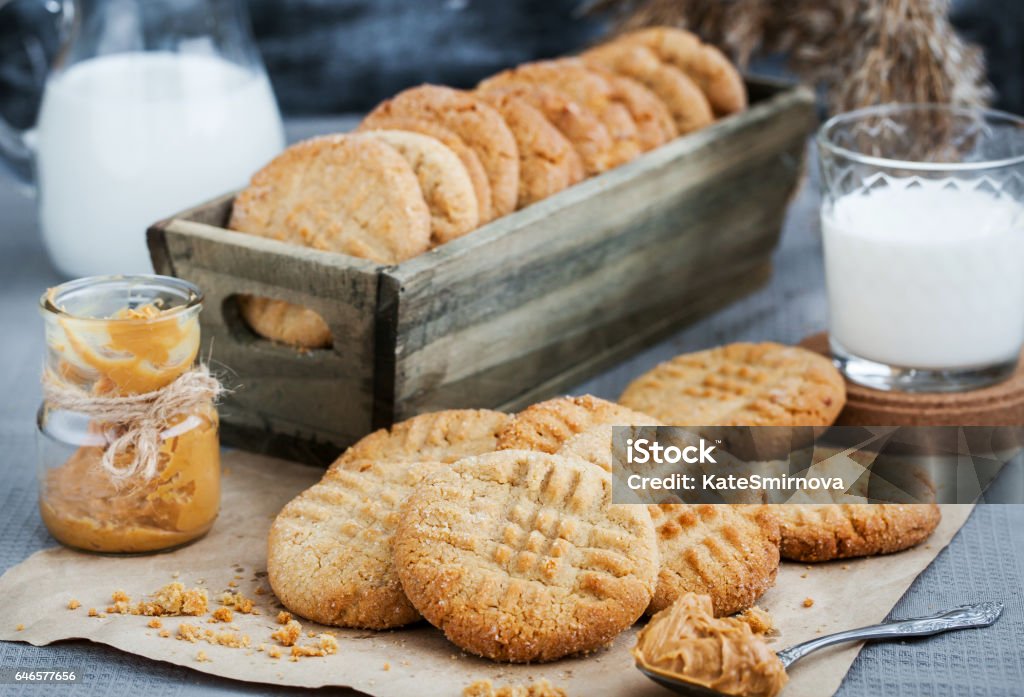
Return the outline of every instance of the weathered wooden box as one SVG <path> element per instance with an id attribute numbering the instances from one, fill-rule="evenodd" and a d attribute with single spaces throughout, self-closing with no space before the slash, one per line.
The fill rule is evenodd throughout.
<path id="1" fill-rule="evenodd" d="M 458 240 L 393 267 L 225 230 L 233 198 L 228 195 L 151 226 L 148 242 L 156 271 L 195 281 L 208 295 L 202 317 L 204 350 L 234 390 L 221 407 L 224 443 L 307 461 L 323 461 L 373 429 L 422 412 L 450 407 L 487 407 L 512 410 L 564 390 L 686 324 L 758 288 L 768 279 L 785 209 L 800 176 L 806 139 L 815 122 L 813 97 L 806 89 L 750 80 L 751 108 L 490 224 Z M 255 336 L 239 317 L 234 296 L 245 293 L 278 298 L 312 308 L 323 316 L 333 333 L 334 348 L 302 353 Z"/>

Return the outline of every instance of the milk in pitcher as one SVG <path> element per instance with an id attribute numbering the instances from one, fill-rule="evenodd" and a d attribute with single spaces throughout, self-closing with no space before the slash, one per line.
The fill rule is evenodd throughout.
<path id="1" fill-rule="evenodd" d="M 54 262 L 63 273 L 77 276 L 152 271 L 144 237 L 147 226 L 163 217 L 244 185 L 250 176 L 285 146 L 280 118 L 266 75 L 212 55 L 162 52 L 134 52 L 105 55 L 79 62 L 48 80 L 38 123 L 36 164 L 40 195 L 40 219 L 44 240 Z"/>

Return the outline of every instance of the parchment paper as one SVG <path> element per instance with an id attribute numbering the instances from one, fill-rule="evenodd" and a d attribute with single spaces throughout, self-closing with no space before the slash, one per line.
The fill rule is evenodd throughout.
<path id="1" fill-rule="evenodd" d="M 589 656 L 542 665 L 504 666 L 464 654 L 426 623 L 388 632 L 337 630 L 339 649 L 335 656 L 275 660 L 254 649 L 261 643 L 271 644 L 278 606 L 265 579 L 265 537 L 273 517 L 290 498 L 319 479 L 321 470 L 239 452 L 228 452 L 226 456 L 222 513 L 210 535 L 187 548 L 154 556 L 114 558 L 78 553 L 59 547 L 38 552 L 0 577 L 0 639 L 42 645 L 76 637 L 104 643 L 128 652 L 236 680 L 309 687 L 346 686 L 380 697 L 420 694 L 457 695 L 474 680 L 487 679 L 498 685 L 546 678 L 572 695 L 630 695 L 658 697 L 668 694 L 633 670 L 629 650 L 635 642 L 635 629 L 622 634 L 610 648 Z M 926 544 L 898 555 L 809 566 L 785 563 L 774 586 L 759 603 L 772 614 L 780 633 L 771 643 L 779 649 L 821 634 L 882 621 L 913 580 L 949 542 L 970 514 L 971 505 L 944 506 L 942 523 Z M 224 590 L 238 591 L 258 601 L 261 615 L 235 614 L 235 625 L 252 639 L 253 649 L 237 649 L 158 637 L 158 630 L 147 628 L 148 617 L 125 615 L 88 618 L 88 608 L 106 609 L 114 590 L 123 589 L 135 601 L 174 580 L 208 588 L 212 600 Z M 817 697 L 834 693 L 860 649 L 858 645 L 826 649 L 793 667 L 784 697 Z M 163 618 L 173 637 L 179 623 L 187 622 L 218 630 L 227 629 L 223 624 L 206 624 L 205 618 Z M 303 620 L 304 642 L 306 632 L 327 629 Z M 83 603 L 76 611 L 66 609 L 71 598 Z M 200 649 L 210 657 L 210 663 L 196 660 Z M 813 607 L 803 608 L 804 598 L 813 598 Z M 259 586 L 269 591 L 257 596 Z"/>

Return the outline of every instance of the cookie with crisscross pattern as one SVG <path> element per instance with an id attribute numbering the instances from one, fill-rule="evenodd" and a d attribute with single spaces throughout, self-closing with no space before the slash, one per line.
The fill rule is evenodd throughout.
<path id="1" fill-rule="evenodd" d="M 603 647 L 638 618 L 650 602 L 658 567 L 658 554 L 650 517 L 640 506 L 612 505 L 610 475 L 580 459 L 523 451 L 505 451 L 465 459 L 425 481 L 404 503 L 394 543 L 395 564 L 406 595 L 427 620 L 444 631 L 449 640 L 467 651 L 497 660 L 518 662 L 550 660 Z"/>

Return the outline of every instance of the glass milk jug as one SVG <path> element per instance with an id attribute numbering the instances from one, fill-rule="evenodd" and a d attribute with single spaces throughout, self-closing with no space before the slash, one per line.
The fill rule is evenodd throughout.
<path id="1" fill-rule="evenodd" d="M 144 234 L 149 223 L 246 184 L 249 176 L 284 147 L 283 130 L 275 99 L 249 29 L 248 15 L 240 0 L 52 0 L 46 5 L 60 20 L 64 43 L 49 74 L 35 131 L 22 133 L 0 120 L 0 150 L 11 170 L 37 189 L 40 228 L 53 265 L 68 276 L 150 272 L 151 268 Z"/>

